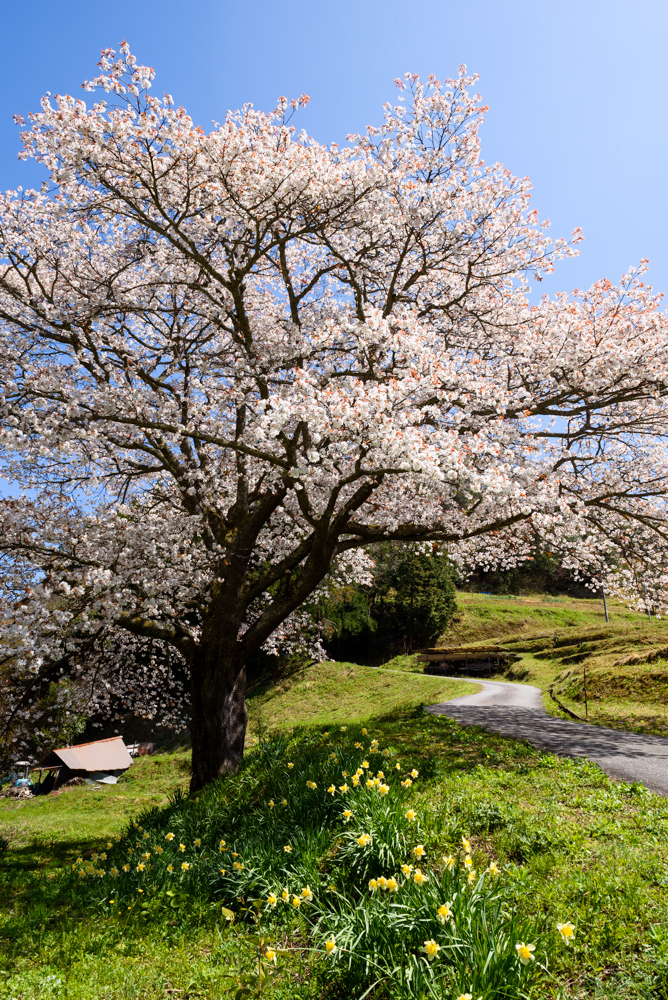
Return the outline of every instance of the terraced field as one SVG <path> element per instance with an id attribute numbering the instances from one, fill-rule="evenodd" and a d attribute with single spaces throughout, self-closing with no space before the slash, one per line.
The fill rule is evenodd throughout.
<path id="1" fill-rule="evenodd" d="M 456 651 L 483 662 L 491 648 L 513 662 L 494 674 L 497 678 L 532 683 L 543 689 L 545 707 L 551 714 L 573 716 L 603 725 L 668 736 L 668 621 L 653 619 L 632 611 L 615 601 L 608 601 L 610 621 L 606 622 L 602 601 L 541 596 L 509 597 L 461 593 L 458 597 L 459 612 L 450 630 L 435 649 L 451 655 Z"/>

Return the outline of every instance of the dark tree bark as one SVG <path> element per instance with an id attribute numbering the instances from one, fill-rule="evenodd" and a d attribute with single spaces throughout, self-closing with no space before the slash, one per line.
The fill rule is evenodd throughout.
<path id="1" fill-rule="evenodd" d="M 234 655 L 219 648 L 211 651 L 212 655 L 206 656 L 207 650 L 197 656 L 191 668 L 191 707 L 192 773 L 190 787 L 191 794 L 218 777 L 237 772 L 242 760 L 248 716 L 245 699 L 246 679 L 245 665 Z"/>

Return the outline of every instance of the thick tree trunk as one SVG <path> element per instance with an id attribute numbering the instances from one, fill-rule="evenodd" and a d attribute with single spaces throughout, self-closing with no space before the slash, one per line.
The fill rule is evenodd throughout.
<path id="1" fill-rule="evenodd" d="M 198 656 L 191 669 L 191 691 L 192 713 L 191 731 L 192 745 L 192 775 L 190 789 L 193 793 L 218 777 L 238 770 L 242 757 L 248 716 L 245 699 L 246 676 L 245 666 L 232 657 L 222 655 L 220 650 L 209 650 Z"/>

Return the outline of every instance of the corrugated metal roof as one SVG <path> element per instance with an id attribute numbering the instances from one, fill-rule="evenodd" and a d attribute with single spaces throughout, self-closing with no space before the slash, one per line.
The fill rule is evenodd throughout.
<path id="1" fill-rule="evenodd" d="M 57 749 L 53 751 L 71 770 L 101 771 L 105 772 L 128 768 L 133 762 L 121 736 L 103 740 Z"/>

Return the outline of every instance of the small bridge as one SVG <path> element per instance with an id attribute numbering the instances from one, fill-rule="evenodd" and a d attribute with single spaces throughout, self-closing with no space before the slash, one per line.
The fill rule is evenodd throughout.
<path id="1" fill-rule="evenodd" d="M 515 662 L 519 660 L 520 656 L 497 645 L 481 645 L 479 646 L 467 646 L 436 648 L 430 648 L 418 651 L 417 661 L 424 664 L 424 673 L 438 675 L 458 673 L 470 676 L 489 676 L 504 671 Z"/>

